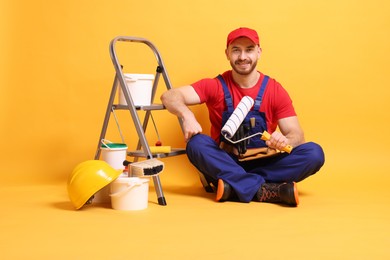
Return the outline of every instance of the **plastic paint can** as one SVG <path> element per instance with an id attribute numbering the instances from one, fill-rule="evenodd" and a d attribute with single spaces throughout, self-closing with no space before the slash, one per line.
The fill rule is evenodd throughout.
<path id="1" fill-rule="evenodd" d="M 124 74 L 125 79 L 127 87 L 129 91 L 131 99 L 132 99 L 135 106 L 146 106 L 151 105 L 152 87 L 153 87 L 154 75 L 152 74 Z M 122 89 L 120 87 L 119 92 L 119 105 L 127 105 Z"/>
<path id="2" fill-rule="evenodd" d="M 142 210 L 147 208 L 148 204 L 149 182 L 149 178 L 131 177 L 122 177 L 124 178 L 119 178 L 110 184 L 111 192 L 110 196 L 111 198 L 111 205 L 113 209 L 120 210 Z"/>

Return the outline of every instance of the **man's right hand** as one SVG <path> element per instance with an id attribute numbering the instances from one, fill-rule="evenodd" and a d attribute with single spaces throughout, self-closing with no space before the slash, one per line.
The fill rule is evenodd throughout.
<path id="1" fill-rule="evenodd" d="M 198 121 L 196 119 L 194 115 L 190 110 L 187 116 L 182 118 L 184 135 L 185 141 L 188 142 L 192 137 L 193 136 L 198 134 L 202 132 L 202 128 Z"/>
<path id="2" fill-rule="evenodd" d="M 169 90 L 164 93 L 161 97 L 161 101 L 168 111 L 182 119 L 183 124 L 184 138 L 187 143 L 191 137 L 202 132 L 202 128 L 192 112 L 187 106 L 192 105 L 200 104 L 200 99 L 198 95 L 195 91 L 192 86 L 185 86 L 178 88 Z"/>

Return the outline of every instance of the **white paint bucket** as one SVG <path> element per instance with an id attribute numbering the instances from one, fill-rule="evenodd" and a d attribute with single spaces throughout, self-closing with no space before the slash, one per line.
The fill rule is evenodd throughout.
<path id="1" fill-rule="evenodd" d="M 154 75 L 150 74 L 124 74 L 125 79 L 129 92 L 135 106 L 146 106 L 151 105 L 152 87 L 153 87 Z M 119 89 L 119 105 L 127 105 L 122 89 Z"/>
<path id="2" fill-rule="evenodd" d="M 108 140 L 102 139 L 101 152 L 101 159 L 109 164 L 113 168 L 117 170 L 122 170 L 126 167 L 122 164 L 126 159 L 127 145 L 122 143 L 113 143 Z M 107 204 L 111 202 L 110 196 L 110 189 L 109 184 L 97 192 L 94 196 L 93 203 L 103 203 Z"/>
<path id="3" fill-rule="evenodd" d="M 93 203 L 105 204 L 109 204 L 111 203 L 111 199 L 110 194 L 111 193 L 110 189 L 110 185 L 106 185 L 100 190 L 96 193 L 94 194 Z M 125 173 L 122 173 L 118 178 L 127 177 L 129 176 Z"/>
<path id="4" fill-rule="evenodd" d="M 125 177 L 123 178 L 119 178 L 110 184 L 111 190 L 111 205 L 113 209 L 120 210 L 142 210 L 147 208 L 148 204 L 149 178 L 129 177 Z"/>
<path id="5" fill-rule="evenodd" d="M 104 187 L 96 193 L 94 194 L 93 203 L 100 203 L 107 204 L 111 202 L 110 197 L 110 186 L 108 185 Z"/>
<path id="6" fill-rule="evenodd" d="M 126 167 L 122 164 L 126 159 L 127 148 L 128 148 L 126 144 L 120 143 L 113 143 L 107 140 L 103 139 L 102 138 L 101 152 L 102 160 L 106 162 L 112 167 L 117 170 L 122 170 Z"/>

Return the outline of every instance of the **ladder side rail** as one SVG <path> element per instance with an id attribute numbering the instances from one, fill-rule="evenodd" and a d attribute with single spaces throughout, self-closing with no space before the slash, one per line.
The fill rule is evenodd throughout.
<path id="1" fill-rule="evenodd" d="M 114 101 L 116 94 L 118 83 L 118 79 L 116 75 L 115 74 L 113 85 L 110 96 L 105 115 L 101 132 L 96 151 L 94 159 L 97 160 L 99 159 L 101 152 L 101 140 L 105 138 L 108 126 L 109 121 L 110 119 L 111 111 Z"/>
<path id="2" fill-rule="evenodd" d="M 172 84 L 171 83 L 162 58 L 156 46 L 150 41 L 144 38 L 135 37 L 127 36 L 118 36 L 111 41 L 114 42 L 121 41 L 138 42 L 143 43 L 147 45 L 153 52 L 156 58 L 158 64 L 157 73 L 158 74 L 162 73 L 163 75 L 164 81 L 168 90 L 172 88 Z"/>
<path id="3" fill-rule="evenodd" d="M 126 83 L 115 49 L 115 45 L 118 40 L 123 40 L 122 37 L 116 37 L 111 41 L 110 46 L 110 53 L 113 64 L 122 90 L 126 101 L 128 109 L 133 119 L 134 124 L 143 149 L 145 154 L 152 158 L 152 154 L 149 147 L 143 128 L 140 121 L 133 101 L 130 95 L 128 88 L 126 87 Z M 132 38 L 130 37 L 124 37 L 127 38 Z"/>
<path id="4" fill-rule="evenodd" d="M 162 73 L 166 86 L 168 90 L 172 89 L 172 86 L 170 80 L 166 71 L 165 67 L 164 66 Z M 178 117 L 177 117 L 183 134 L 184 136 L 184 131 L 183 122 L 182 118 Z"/>
<path id="5" fill-rule="evenodd" d="M 154 46 L 153 50 L 155 53 L 157 61 L 158 61 L 160 73 L 162 73 L 163 78 L 167 89 L 168 90 L 172 89 L 172 84 L 169 77 L 163 60 L 157 48 L 153 45 Z M 182 118 L 178 117 L 179 124 L 181 128 L 183 134 L 184 134 L 184 130 Z"/>
<path id="6" fill-rule="evenodd" d="M 151 111 L 149 110 L 147 111 L 146 112 L 144 117 L 143 126 L 143 131 L 146 132 L 147 127 L 150 116 Z M 137 150 L 139 150 L 141 148 L 141 144 L 140 139 L 137 146 Z"/>
<path id="7" fill-rule="evenodd" d="M 137 42 L 146 44 L 153 52 L 155 56 L 158 63 L 157 74 L 162 73 L 164 80 L 166 86 L 168 90 L 172 89 L 172 85 L 170 80 L 162 58 L 156 46 L 150 41 L 144 38 L 127 36 L 119 36 L 115 38 L 114 38 L 111 43 L 111 48 L 113 51 L 111 54 L 112 58 L 118 60 L 114 49 L 113 46 L 117 41 L 133 42 Z M 114 61 L 114 65 L 117 72 L 119 71 L 120 74 L 122 74 L 121 70 L 119 69 L 120 67 L 119 63 L 117 60 L 116 65 Z M 182 119 L 178 117 L 179 124 L 184 135 L 184 129 Z M 148 154 L 150 158 L 152 158 L 152 154 L 151 153 L 148 144 L 146 148 L 145 154 L 146 153 Z M 142 146 L 145 142 L 142 140 L 140 140 Z M 153 86 L 157 88 L 157 84 Z M 124 79 L 122 75 L 123 80 L 122 80 L 124 84 Z M 145 139 L 146 143 L 147 144 L 147 142 Z"/>
<path id="8" fill-rule="evenodd" d="M 145 42 L 153 51 L 156 57 L 158 64 L 157 72 L 161 73 L 163 77 L 167 90 L 168 90 L 172 89 L 172 85 L 162 57 L 156 46 L 151 42 L 145 39 L 136 39 L 138 40 L 145 41 Z M 184 134 L 184 130 L 183 123 L 182 119 L 178 117 L 179 124 L 181 128 L 183 134 Z"/>
<path id="9" fill-rule="evenodd" d="M 115 49 L 115 45 L 117 41 L 134 41 L 143 42 L 148 41 L 141 38 L 127 37 L 120 36 L 113 39 L 110 44 L 110 53 L 113 64 L 116 71 L 116 75 L 118 76 L 119 82 L 125 97 L 127 104 L 135 125 L 135 127 L 145 154 L 149 155 L 149 158 L 153 158 L 152 154 L 145 136 L 145 134 L 142 130 L 143 128 L 140 121 L 135 107 L 129 92 L 126 86 L 126 83 L 120 65 Z M 158 200 L 159 205 L 167 205 L 163 193 L 159 176 L 152 176 L 155 185 L 155 189 L 157 194 Z"/>
<path id="10" fill-rule="evenodd" d="M 167 204 L 162 188 L 162 185 L 159 177 L 158 175 L 156 176 L 152 176 L 153 181 L 155 189 L 156 192 L 159 205 L 166 206 Z"/>
<path id="11" fill-rule="evenodd" d="M 161 72 L 158 71 L 160 71 L 159 66 L 156 71 L 155 79 L 153 83 L 152 92 L 152 96 L 151 98 L 152 104 L 153 102 L 157 88 Z M 148 110 L 147 111 L 144 118 L 143 125 L 143 129 L 145 133 L 146 131 L 149 120 L 151 112 L 152 111 Z M 138 141 L 137 148 L 138 151 L 141 147 L 141 143 L 142 142 Z"/>
<path id="12" fill-rule="evenodd" d="M 158 86 L 158 84 L 160 77 L 161 73 L 160 71 L 159 73 L 160 69 L 161 68 L 157 67 L 155 77 L 155 79 L 153 83 L 152 92 L 151 102 L 153 105 L 154 101 L 154 100 Z"/>

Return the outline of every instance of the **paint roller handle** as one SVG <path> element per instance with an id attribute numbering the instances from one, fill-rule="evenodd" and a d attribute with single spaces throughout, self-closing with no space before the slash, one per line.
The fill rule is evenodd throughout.
<path id="1" fill-rule="evenodd" d="M 262 133 L 261 140 L 267 141 L 271 139 L 271 135 L 266 131 L 265 131 Z M 291 152 L 293 148 L 291 145 L 287 145 L 281 149 L 283 150 L 281 151 L 284 151 L 288 153 L 292 153 Z"/>

